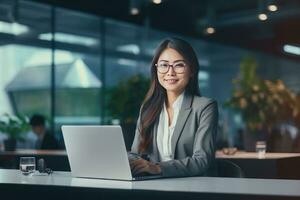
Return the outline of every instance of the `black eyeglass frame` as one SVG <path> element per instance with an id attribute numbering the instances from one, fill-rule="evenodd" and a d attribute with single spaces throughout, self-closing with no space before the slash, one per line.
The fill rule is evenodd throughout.
<path id="1" fill-rule="evenodd" d="M 166 71 L 166 72 L 163 72 L 159 71 L 159 65 L 158 64 L 160 63 L 156 63 L 155 65 L 157 69 L 158 72 L 162 74 L 164 74 L 168 73 L 168 72 L 170 69 L 170 67 L 172 67 L 175 73 L 180 74 L 181 74 L 185 73 L 187 65 L 184 61 L 179 61 L 182 62 L 184 64 L 184 68 L 183 72 L 178 72 L 180 73 L 176 72 L 176 71 L 174 67 L 174 66 L 176 63 L 176 62 L 172 64 L 170 64 L 166 62 L 165 64 L 169 65 L 168 66 L 167 70 Z"/>

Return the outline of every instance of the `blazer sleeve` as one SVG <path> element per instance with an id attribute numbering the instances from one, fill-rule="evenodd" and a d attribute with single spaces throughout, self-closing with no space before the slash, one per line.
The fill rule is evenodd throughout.
<path id="1" fill-rule="evenodd" d="M 161 168 L 163 177 L 169 177 L 192 176 L 203 175 L 208 169 L 211 164 L 215 158 L 215 143 L 217 131 L 218 119 L 218 109 L 216 101 L 210 101 L 207 106 L 203 109 L 198 122 L 199 126 L 197 129 L 195 136 L 193 149 L 193 153 L 192 157 L 187 157 L 183 159 L 177 160 L 172 160 L 158 163 Z"/>

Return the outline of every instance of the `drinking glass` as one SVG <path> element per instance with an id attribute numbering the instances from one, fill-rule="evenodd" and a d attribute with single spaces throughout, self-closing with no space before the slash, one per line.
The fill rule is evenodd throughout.
<path id="1" fill-rule="evenodd" d="M 29 175 L 34 173 L 36 169 L 36 162 L 35 157 L 20 157 L 20 169 L 23 175 Z"/>
<path id="2" fill-rule="evenodd" d="M 256 144 L 256 150 L 258 158 L 263 159 L 261 158 L 265 158 L 266 152 L 266 142 L 264 141 L 257 141 Z"/>

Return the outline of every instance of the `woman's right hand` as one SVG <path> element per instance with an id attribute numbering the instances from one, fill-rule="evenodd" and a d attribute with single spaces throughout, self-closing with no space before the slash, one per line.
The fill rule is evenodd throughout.
<path id="1" fill-rule="evenodd" d="M 161 174 L 161 169 L 159 165 L 143 159 L 141 157 L 140 159 L 132 160 L 130 160 L 130 165 L 133 176 L 136 176 L 143 173 L 148 173 L 153 175 L 156 174 Z"/>

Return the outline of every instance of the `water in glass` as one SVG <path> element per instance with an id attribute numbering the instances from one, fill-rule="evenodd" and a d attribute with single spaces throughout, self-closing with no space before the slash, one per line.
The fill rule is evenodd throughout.
<path id="1" fill-rule="evenodd" d="M 20 160 L 20 171 L 21 171 L 23 175 L 29 175 L 34 173 L 36 169 L 36 167 L 35 158 L 33 157 L 21 157 Z"/>

